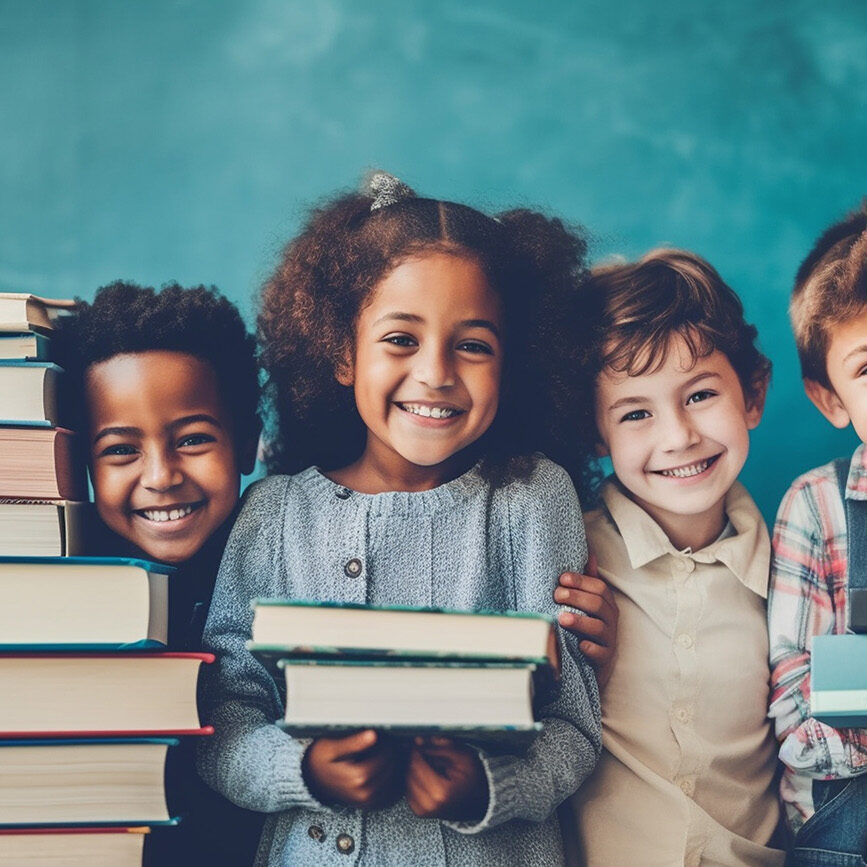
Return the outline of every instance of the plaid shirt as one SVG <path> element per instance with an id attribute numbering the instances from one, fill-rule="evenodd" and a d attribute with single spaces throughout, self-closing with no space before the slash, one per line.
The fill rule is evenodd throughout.
<path id="1" fill-rule="evenodd" d="M 867 729 L 834 729 L 810 717 L 810 679 L 811 643 L 813 635 L 838 634 L 847 632 L 848 537 L 845 511 L 833 462 L 805 474 L 795 481 L 781 503 L 774 530 L 769 603 L 770 658 L 772 667 L 770 716 L 774 718 L 784 770 L 780 791 L 790 824 L 795 831 L 813 815 L 812 780 L 849 778 L 867 772 Z M 847 483 L 846 498 L 867 499 L 867 446 L 861 444 L 852 457 Z"/>

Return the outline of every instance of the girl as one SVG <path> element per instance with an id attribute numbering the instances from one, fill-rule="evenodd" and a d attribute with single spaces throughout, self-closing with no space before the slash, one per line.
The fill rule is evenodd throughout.
<path id="1" fill-rule="evenodd" d="M 343 738 L 294 739 L 274 725 L 282 706 L 272 678 L 248 652 L 252 597 L 276 596 L 352 602 L 554 612 L 553 585 L 558 572 L 583 567 L 586 549 L 578 501 L 566 471 L 535 453 L 541 447 L 557 448 L 551 418 L 570 409 L 555 393 L 555 301 L 582 277 L 583 243 L 559 223 L 522 210 L 493 219 L 460 204 L 419 198 L 392 177 L 378 174 L 365 193 L 345 195 L 315 213 L 302 234 L 287 246 L 280 266 L 265 287 L 259 324 L 277 426 L 270 457 L 271 468 L 298 474 L 272 476 L 251 489 L 226 549 L 204 639 L 220 660 L 205 703 L 217 735 L 201 746 L 200 771 L 209 783 L 240 805 L 269 813 L 257 858 L 258 865 L 313 864 L 559 864 L 564 857 L 554 808 L 578 786 L 594 766 L 601 745 L 598 694 L 592 671 L 571 638 L 564 640 L 562 683 L 541 712 L 544 727 L 526 755 L 490 754 L 443 738 L 421 739 L 406 749 L 370 730 Z"/>

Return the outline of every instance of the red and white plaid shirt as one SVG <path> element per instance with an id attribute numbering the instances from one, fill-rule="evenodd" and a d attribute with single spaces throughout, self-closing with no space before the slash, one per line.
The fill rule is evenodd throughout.
<path id="1" fill-rule="evenodd" d="M 811 642 L 814 635 L 839 634 L 847 632 L 848 538 L 844 503 L 841 499 L 835 469 L 832 462 L 798 478 L 786 494 L 779 509 L 773 534 L 769 604 L 769 627 L 772 695 L 769 715 L 774 718 L 784 770 L 780 792 L 790 824 L 795 831 L 814 813 L 811 782 L 815 779 L 842 779 L 867 773 L 867 729 L 834 729 L 810 717 Z M 853 454 L 847 483 L 846 498 L 867 499 L 867 446 L 862 444 Z"/>

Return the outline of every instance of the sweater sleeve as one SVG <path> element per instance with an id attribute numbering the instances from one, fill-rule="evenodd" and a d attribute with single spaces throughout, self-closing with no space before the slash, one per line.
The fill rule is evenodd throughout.
<path id="1" fill-rule="evenodd" d="M 454 830 L 472 834 L 517 818 L 538 822 L 545 820 L 563 800 L 573 793 L 594 768 L 601 751 L 601 713 L 595 673 L 578 649 L 577 639 L 557 626 L 562 660 L 562 676 L 554 694 L 536 712 L 543 728 L 524 756 L 480 754 L 490 788 L 487 814 L 477 823 L 448 823 Z M 503 578 L 514 583 L 516 609 L 546 614 L 556 618 L 559 609 L 552 597 L 561 571 L 582 571 L 588 557 L 582 517 L 575 489 L 563 468 L 543 458 L 528 483 L 512 483 L 506 492 L 509 516 L 510 559 L 504 558 L 504 565 L 512 574 Z"/>
<path id="2" fill-rule="evenodd" d="M 252 626 L 252 598 L 287 594 L 282 580 L 283 530 L 288 477 L 271 477 L 250 488 L 228 542 L 219 572 L 203 639 L 204 647 L 218 657 L 206 679 L 202 702 L 204 718 L 215 727 L 214 735 L 199 741 L 198 769 L 205 782 L 239 806 L 263 812 L 276 812 L 299 806 L 321 807 L 306 788 L 300 767 L 307 743 L 294 739 L 274 725 L 282 713 L 282 703 L 273 678 L 245 647 Z"/>

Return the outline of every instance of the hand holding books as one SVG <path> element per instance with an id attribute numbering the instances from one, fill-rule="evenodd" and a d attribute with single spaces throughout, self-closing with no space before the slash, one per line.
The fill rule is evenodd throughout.
<path id="1" fill-rule="evenodd" d="M 326 804 L 337 803 L 363 809 L 374 809 L 389 805 L 399 798 L 403 790 L 403 778 L 406 762 L 406 752 L 395 740 L 382 736 L 374 730 L 364 730 L 345 737 L 333 738 L 327 737 L 317 738 L 306 752 L 303 763 L 303 773 L 307 786 L 318 800 Z"/>
<path id="2" fill-rule="evenodd" d="M 414 814 L 422 818 L 434 818 L 455 821 L 478 821 L 485 815 L 489 797 L 487 779 L 477 752 L 470 747 L 441 736 L 415 738 L 410 756 L 406 785 L 407 802 Z"/>

